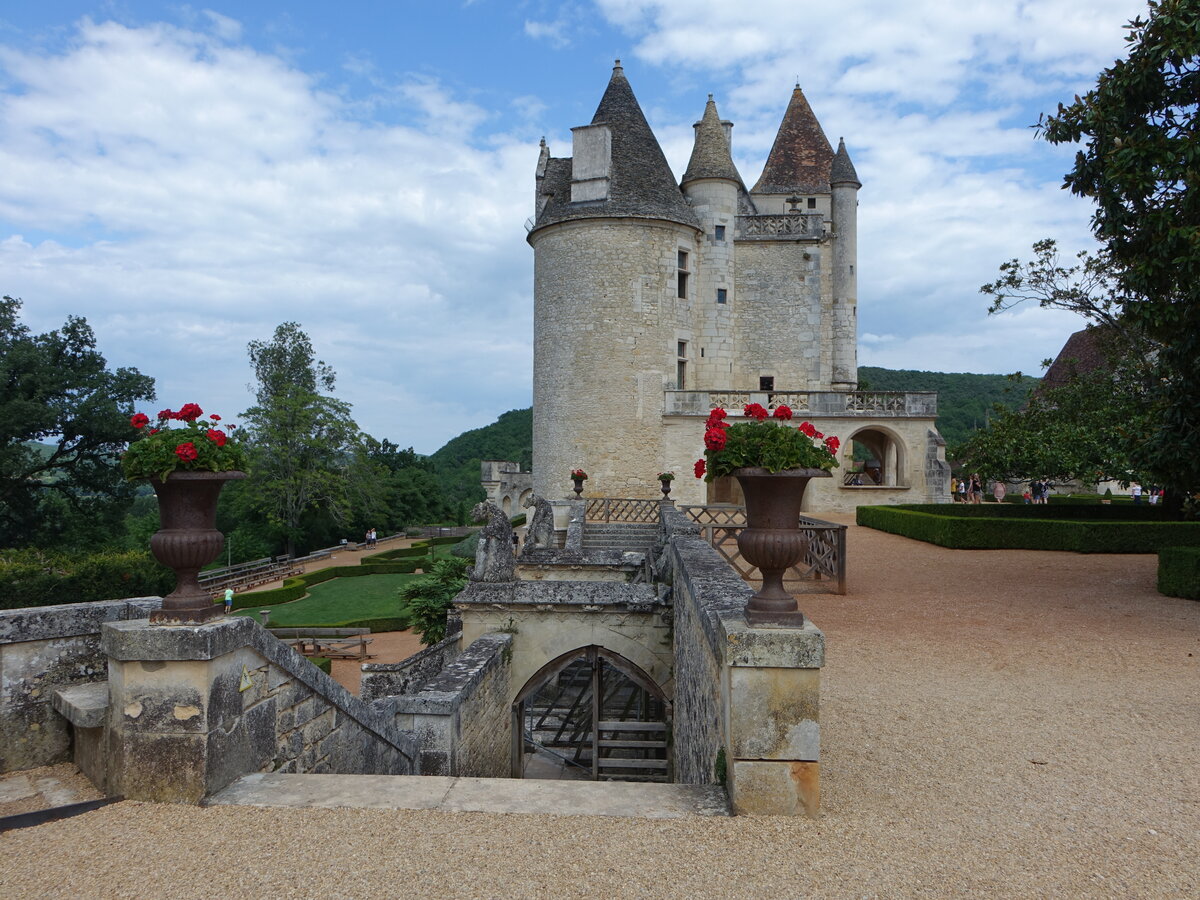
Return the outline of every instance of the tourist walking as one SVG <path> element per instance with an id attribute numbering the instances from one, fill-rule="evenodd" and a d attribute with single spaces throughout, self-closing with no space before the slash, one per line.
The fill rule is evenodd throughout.
<path id="1" fill-rule="evenodd" d="M 976 504 L 980 504 L 982 495 L 982 482 L 979 473 L 973 473 L 970 480 L 970 485 L 969 492 L 971 499 L 971 503 Z"/>
<path id="2" fill-rule="evenodd" d="M 958 502 L 958 490 L 959 480 L 956 476 L 952 476 L 950 488 L 952 502 Z"/>
<path id="3" fill-rule="evenodd" d="M 958 499 L 962 504 L 967 502 L 967 478 L 961 478 L 958 483 Z"/>
<path id="4" fill-rule="evenodd" d="M 224 596 L 224 602 L 225 612 L 227 615 L 231 613 L 233 604 L 234 592 L 231 587 L 225 589 Z"/>
<path id="5" fill-rule="evenodd" d="M 1142 486 L 1137 482 L 1133 482 L 1131 485 L 1131 494 L 1134 505 L 1140 505 L 1142 496 Z"/>
<path id="6" fill-rule="evenodd" d="M 997 480 L 994 485 L 993 490 L 993 495 L 996 502 L 999 503 L 1003 503 L 1006 495 L 1006 486 L 1003 481 Z"/>

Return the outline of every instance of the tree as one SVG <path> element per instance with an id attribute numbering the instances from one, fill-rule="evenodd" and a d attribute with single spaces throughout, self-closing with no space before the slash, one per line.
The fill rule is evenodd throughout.
<path id="1" fill-rule="evenodd" d="M 1152 476 L 1178 494 L 1194 495 L 1200 488 L 1200 339 L 1200 199 L 1196 190 L 1200 177 L 1197 98 L 1200 94 L 1200 4 L 1195 0 L 1150 0 L 1147 17 L 1132 20 L 1126 39 L 1130 54 L 1099 74 L 1096 87 L 1038 123 L 1043 137 L 1051 143 L 1083 143 L 1063 184 L 1074 193 L 1095 200 L 1096 208 L 1091 224 L 1122 289 L 1122 316 L 1160 343 L 1151 432 L 1137 454 Z"/>
<path id="2" fill-rule="evenodd" d="M 334 389 L 335 377 L 332 368 L 315 357 L 311 341 L 294 321 L 278 325 L 271 342 L 253 341 L 247 347 L 257 381 L 256 405 L 243 414 L 249 428 L 254 504 L 278 530 L 286 544 L 288 555 L 295 555 L 297 542 L 304 537 L 305 516 L 328 514 L 336 521 L 343 521 L 348 510 L 348 470 L 359 439 L 359 431 L 350 414 L 349 404 L 319 392 Z"/>
<path id="3" fill-rule="evenodd" d="M 154 399 L 154 380 L 129 367 L 109 371 L 105 358 L 96 349 L 95 335 L 84 318 L 70 316 L 61 328 L 39 335 L 17 320 L 22 301 L 5 295 L 0 302 L 0 546 L 19 546 L 43 543 L 105 543 L 110 531 L 120 530 L 120 517 L 134 494 L 120 472 L 119 455 L 132 433 L 129 422 L 137 401 Z"/>

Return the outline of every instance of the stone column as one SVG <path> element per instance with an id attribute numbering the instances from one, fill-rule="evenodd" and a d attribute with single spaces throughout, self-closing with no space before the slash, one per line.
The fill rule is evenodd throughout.
<path id="1" fill-rule="evenodd" d="M 819 754 L 819 704 L 820 670 L 824 662 L 824 635 L 809 621 L 802 629 L 740 626 L 725 618 L 726 643 L 727 763 L 726 781 L 735 814 L 818 816 L 820 805 Z"/>
<path id="2" fill-rule="evenodd" d="M 109 790 L 130 799 L 163 802 L 195 803 L 247 773 L 263 770 L 275 752 L 275 700 L 268 698 L 244 708 L 244 699 L 253 700 L 266 691 L 264 663 L 249 647 L 254 623 L 245 617 L 233 617 L 195 626 L 150 626 L 148 619 L 103 624 L 101 646 L 108 659 L 110 701 L 107 734 Z M 242 697 L 252 690 L 257 697 Z"/>

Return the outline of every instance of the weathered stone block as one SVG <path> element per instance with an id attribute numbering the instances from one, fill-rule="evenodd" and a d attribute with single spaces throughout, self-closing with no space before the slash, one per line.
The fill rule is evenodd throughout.
<path id="1" fill-rule="evenodd" d="M 736 815 L 773 815 L 818 817 L 820 808 L 819 762 L 754 761 L 734 760 L 729 773 L 729 789 L 731 804 Z"/>
<path id="2" fill-rule="evenodd" d="M 729 745 L 733 756 L 738 759 L 819 760 L 819 669 L 752 668 L 730 667 L 729 672 Z"/>

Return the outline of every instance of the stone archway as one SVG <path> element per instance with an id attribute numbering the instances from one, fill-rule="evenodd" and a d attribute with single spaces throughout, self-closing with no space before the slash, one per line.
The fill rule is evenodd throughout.
<path id="1" fill-rule="evenodd" d="M 864 461 L 859 474 L 859 485 L 870 486 L 905 487 L 908 483 L 908 449 L 902 437 L 891 429 L 876 423 L 849 434 L 845 442 L 844 458 L 853 459 L 856 445 L 864 449 L 870 458 Z M 847 466 L 843 477 L 847 484 L 854 484 L 853 477 L 856 467 Z"/>
<path id="2" fill-rule="evenodd" d="M 619 654 L 594 644 L 560 654 L 535 673 L 518 693 L 512 707 L 513 725 L 512 775 L 517 778 L 541 777 L 607 780 L 670 781 L 668 736 L 671 704 L 659 686 L 641 667 Z M 540 774 L 529 771 L 533 765 Z"/>

